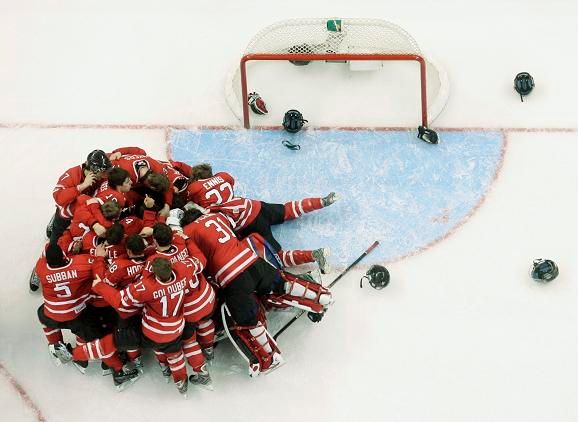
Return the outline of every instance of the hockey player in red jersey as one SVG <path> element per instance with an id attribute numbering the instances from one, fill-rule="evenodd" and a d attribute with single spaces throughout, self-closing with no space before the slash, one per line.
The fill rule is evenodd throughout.
<path id="1" fill-rule="evenodd" d="M 104 176 L 107 169 L 111 167 L 111 163 L 106 153 L 100 150 L 94 150 L 87 156 L 87 160 L 81 165 L 68 169 L 59 179 L 53 191 L 53 195 L 56 205 L 56 211 L 48 224 L 46 231 L 46 235 L 55 245 L 62 233 L 69 227 L 73 215 L 76 202 L 79 196 L 83 194 L 91 195 L 95 192 Z M 31 291 L 37 291 L 39 287 L 39 280 L 37 275 L 33 269 L 29 281 L 29 287 Z"/>
<path id="2" fill-rule="evenodd" d="M 125 147 L 115 151 L 114 159 L 112 162 L 113 166 L 122 168 L 128 172 L 133 185 L 130 193 L 127 197 L 131 203 L 139 203 L 147 194 L 155 199 L 157 211 L 163 208 L 165 204 L 172 205 L 174 195 L 177 190 L 172 183 L 177 180 L 181 180 L 183 176 L 171 167 L 169 163 L 165 164 L 146 155 L 145 151 L 137 147 Z M 118 152 L 122 152 L 122 155 L 118 156 Z M 182 187 L 181 182 L 177 183 Z"/>
<path id="3" fill-rule="evenodd" d="M 145 252 L 145 243 L 141 236 L 133 234 L 127 237 L 125 242 L 126 252 L 126 256 L 107 260 L 105 265 L 105 261 L 99 260 L 94 264 L 94 272 L 101 278 L 103 282 L 121 290 L 140 279 L 146 262 Z M 122 306 L 116 309 L 119 316 L 118 327 L 122 329 L 129 327 L 136 327 L 140 329 L 142 304 L 135 304 L 135 306 Z M 133 362 L 138 369 L 142 372 L 142 365 L 140 348 L 130 348 L 126 350 L 129 361 Z M 101 245 L 96 253 L 101 256 L 106 253 Z"/>
<path id="4" fill-rule="evenodd" d="M 205 214 L 198 210 L 190 210 L 185 212 L 181 222 L 185 234 L 195 241 L 208 258 L 207 271 L 221 287 L 226 306 L 222 308 L 223 323 L 225 328 L 237 342 L 237 349 L 248 359 L 251 377 L 263 372 L 267 372 L 282 363 L 281 354 L 274 340 L 267 330 L 265 311 L 255 296 L 259 297 L 269 307 L 283 308 L 291 306 L 316 314 L 322 314 L 333 301 L 330 291 L 314 281 L 273 268 L 276 263 L 268 264 L 264 256 L 258 256 L 255 250 L 265 251 L 263 238 L 255 234 L 249 239 L 241 241 L 236 238 L 228 217 L 221 213 Z"/>
<path id="5" fill-rule="evenodd" d="M 183 349 L 186 358 L 193 371 L 190 379 L 191 383 L 207 387 L 211 385 L 211 379 L 205 364 L 205 358 L 209 360 L 213 358 L 213 349 L 215 333 L 215 326 L 211 317 L 216 305 L 216 295 L 214 289 L 207 281 L 202 273 L 207 262 L 206 257 L 193 241 L 187 240 L 185 235 L 179 232 L 174 233 L 167 224 L 157 223 L 153 229 L 153 239 L 156 251 L 148 257 L 145 266 L 145 271 L 152 271 L 152 262 L 159 257 L 169 259 L 171 263 L 186 261 L 192 272 L 191 276 L 193 280 L 188 293 L 185 298 L 184 313 L 186 324 L 183 339 Z"/>
<path id="6" fill-rule="evenodd" d="M 124 169 L 117 167 L 113 167 L 107 171 L 107 179 L 101 185 L 95 196 L 96 197 L 106 201 L 112 200 L 117 202 L 122 210 L 127 204 L 126 195 L 131 189 L 133 183 L 128 172 Z"/>
<path id="7" fill-rule="evenodd" d="M 49 350 L 56 364 L 66 363 L 70 361 L 70 355 L 63 341 L 62 329 L 69 329 L 76 335 L 89 340 L 98 337 L 101 333 L 98 326 L 92 323 L 87 306 L 90 297 L 94 258 L 86 254 L 66 257 L 59 246 L 53 242 L 49 242 L 43 255 L 39 259 L 35 268 L 41 284 L 44 303 L 38 309 L 38 316 L 49 344 Z"/>
<path id="8" fill-rule="evenodd" d="M 322 198 L 307 198 L 282 204 L 272 204 L 261 201 L 239 197 L 234 194 L 234 178 L 227 172 L 218 172 L 214 176 L 210 164 L 204 163 L 190 168 L 191 182 L 187 190 L 189 200 L 213 212 L 221 212 L 231 217 L 235 224 L 234 230 L 241 239 L 252 233 L 259 233 L 268 242 L 278 255 L 280 260 L 284 266 L 294 266 L 306 263 L 317 262 L 322 273 L 330 272 L 330 268 L 327 258 L 330 253 L 329 248 L 322 248 L 314 250 L 292 250 L 284 251 L 273 235 L 270 227 L 299 217 L 305 214 L 333 204 L 338 198 L 334 192 Z M 174 164 L 183 167 L 187 165 L 180 163 Z"/>
<path id="9" fill-rule="evenodd" d="M 156 258 L 152 264 L 153 272 L 149 274 L 145 273 L 141 279 L 120 291 L 96 278 L 93 283 L 93 290 L 100 295 L 116 309 L 144 304 L 142 323 L 143 346 L 153 348 L 161 366 L 169 368 L 176 386 L 180 393 L 186 395 L 188 384 L 185 357 L 182 350 L 181 340 L 185 324 L 183 306 L 187 286 L 191 283 L 190 272 L 187 268 L 185 263 L 179 262 L 172 265 L 169 260 L 162 258 Z"/>
<path id="10" fill-rule="evenodd" d="M 206 272 L 213 277 L 215 282 L 221 287 L 220 292 L 224 299 L 231 318 L 235 338 L 245 350 L 243 354 L 249 363 L 251 377 L 273 369 L 282 363 L 281 354 L 271 335 L 267 331 L 263 312 L 259 311 L 260 305 L 255 296 L 269 293 L 277 274 L 273 268 L 253 252 L 247 242 L 237 239 L 228 217 L 220 213 L 204 215 L 198 210 L 186 211 L 182 221 L 183 231 L 195 243 L 207 258 Z"/>
<path id="11" fill-rule="evenodd" d="M 47 230 L 48 237 L 55 241 L 69 225 L 73 215 L 76 199 L 82 194 L 91 195 L 95 192 L 99 185 L 101 180 L 105 175 L 106 170 L 112 166 L 107 154 L 100 150 L 94 150 L 88 156 L 86 162 L 81 165 L 68 169 L 59 179 L 53 191 L 53 196 L 57 207 L 57 211 Z"/>

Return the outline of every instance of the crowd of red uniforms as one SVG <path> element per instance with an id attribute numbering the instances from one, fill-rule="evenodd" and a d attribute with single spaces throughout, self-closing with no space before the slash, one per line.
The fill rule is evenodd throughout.
<path id="1" fill-rule="evenodd" d="M 122 389 L 137 380 L 142 370 L 141 352 L 143 348 L 152 348 L 166 379 L 171 376 L 180 393 L 186 394 L 188 382 L 208 387 L 212 383 L 206 363 L 214 358 L 215 323 L 220 314 L 218 307 L 222 302 L 228 317 L 216 323 L 226 326 L 238 350 L 247 357 L 249 372 L 253 376 L 273 369 L 282 362 L 281 353 L 267 329 L 265 311 L 277 307 L 294 306 L 321 314 L 332 301 L 330 292 L 317 283 L 291 274 L 283 268 L 316 261 L 326 269 L 326 250 L 309 251 L 274 248 L 275 267 L 264 260 L 270 248 L 266 234 L 252 233 L 241 239 L 237 235 L 253 227 L 269 204 L 260 201 L 234 196 L 234 177 L 223 171 L 202 179 L 191 178 L 193 167 L 181 162 L 155 160 L 139 147 L 126 147 L 106 154 L 106 163 L 92 172 L 88 162 L 66 171 L 60 178 L 53 192 L 57 208 L 56 218 L 68 228 L 50 239 L 34 270 L 42 289 L 44 302 L 38 311 L 51 355 L 57 364 L 72 362 L 83 372 L 89 360 L 99 360 L 111 370 L 116 388 Z M 284 222 L 331 204 L 326 198 L 309 198 L 280 205 Z M 144 179 L 154 173 L 167 177 L 169 189 L 153 191 Z M 126 180 L 112 188 L 106 178 L 114 168 L 124 169 Z M 70 329 L 76 336 L 76 347 L 65 344 L 62 329 Z M 104 212 L 112 200 L 122 212 L 112 217 Z M 172 272 L 168 278 L 160 277 L 162 265 L 164 259 Z M 179 225 L 185 209 L 190 217 L 186 226 Z M 255 308 L 254 316 L 247 317 L 247 303 Z M 192 375 L 187 375 L 187 362 L 191 369 Z M 141 238 L 145 251 L 139 251 Z M 168 227 L 171 233 L 166 243 Z"/>

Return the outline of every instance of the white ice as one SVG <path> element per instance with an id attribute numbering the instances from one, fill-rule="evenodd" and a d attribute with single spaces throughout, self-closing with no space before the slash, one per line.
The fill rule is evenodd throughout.
<path id="1" fill-rule="evenodd" d="M 416 1 L 397 2 L 332 0 L 275 2 L 261 0 L 208 2 L 172 1 L 4 1 L 0 1 L 0 125 L 2 182 L 2 280 L 0 284 L 0 362 L 48 421 L 151 421 L 188 418 L 237 421 L 483 421 L 578 421 L 578 285 L 578 203 L 576 84 L 578 2 L 569 0 Z M 165 126 L 224 125 L 236 123 L 223 100 L 224 79 L 231 64 L 257 30 L 280 19 L 308 16 L 377 17 L 395 22 L 410 32 L 422 47 L 446 67 L 452 84 L 449 103 L 436 123 L 437 127 L 528 128 L 532 131 L 507 131 L 508 144 L 502 171 L 488 197 L 471 219 L 446 240 L 418 255 L 390 265 L 392 284 L 381 292 L 357 287 L 361 271 L 353 271 L 335 290 L 336 304 L 321 324 L 313 326 L 304 318 L 279 339 L 287 364 L 269 376 L 256 379 L 222 368 L 214 369 L 215 392 L 191 391 L 187 402 L 163 382 L 150 362 L 150 372 L 130 390 L 115 394 L 110 380 L 94 372 L 84 378 L 71 367 L 54 368 L 47 357 L 45 340 L 34 313 L 41 299 L 27 292 L 28 275 L 42 247 L 44 226 L 53 209 L 51 191 L 59 175 L 96 147 L 109 150 L 119 146 L 140 145 L 152 155 L 165 158 Z M 2 370 L 0 374 L 0 414 L 3 421 L 40 420 Z M 528 274 L 532 258 L 551 257 L 560 265 L 561 276 L 549 285 L 533 284 Z M 536 80 L 536 90 L 522 105 L 512 89 L 513 76 L 519 71 L 530 71 Z M 368 99 L 368 105 L 378 106 L 378 99 Z"/>

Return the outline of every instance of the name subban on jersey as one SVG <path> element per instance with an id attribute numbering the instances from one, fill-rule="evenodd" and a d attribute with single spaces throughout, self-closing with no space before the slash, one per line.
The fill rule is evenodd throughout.
<path id="1" fill-rule="evenodd" d="M 59 273 L 48 274 L 46 275 L 46 279 L 49 283 L 53 283 L 57 282 L 66 281 L 70 279 L 74 279 L 78 277 L 77 271 L 75 270 L 66 270 L 68 271 L 57 272 Z"/>

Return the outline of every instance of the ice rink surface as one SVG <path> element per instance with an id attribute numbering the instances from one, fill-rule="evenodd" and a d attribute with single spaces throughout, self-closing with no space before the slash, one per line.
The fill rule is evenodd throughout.
<path id="1" fill-rule="evenodd" d="M 578 88 L 571 76 L 578 63 L 574 50 L 578 4 L 574 1 L 456 1 L 385 3 L 381 1 L 295 1 L 278 5 L 263 1 L 197 3 L 190 2 L 114 1 L 9 2 L 0 0 L 0 117 L 1 165 L 7 177 L 2 186 L 3 280 L 0 284 L 0 419 L 22 421 L 151 421 L 194 417 L 236 421 L 348 421 L 354 419 L 369 421 L 574 421 L 578 419 L 578 338 L 578 251 L 577 138 L 578 120 L 575 109 Z M 447 71 L 451 82 L 450 100 L 434 126 L 455 133 L 501 133 L 504 154 L 483 199 L 467 220 L 442 240 L 419 253 L 388 264 L 393 280 L 383 292 L 357 287 L 364 268 L 353 271 L 334 288 L 336 303 L 320 325 L 301 320 L 281 337 L 279 344 L 288 363 L 269 376 L 251 380 L 236 366 L 242 364 L 227 345 L 217 351 L 213 392 L 191 390 L 187 402 L 179 397 L 173 386 L 165 384 L 150 358 L 144 378 L 124 393 L 115 393 L 110 380 L 93 371 L 83 378 L 71 367 L 55 368 L 48 359 L 44 337 L 34 313 L 42 298 L 27 292 L 27 279 L 42 247 L 44 226 L 53 210 L 51 191 L 61 172 L 81 162 L 91 149 L 139 145 L 154 157 L 166 158 L 167 144 L 177 129 L 238 124 L 224 102 L 223 89 L 227 72 L 256 31 L 278 20 L 307 16 L 375 17 L 395 22 L 412 34 L 424 51 L 437 59 Z M 532 258 L 553 258 L 560 266 L 561 276 L 549 285 L 534 284 L 528 274 Z M 522 104 L 511 87 L 515 73 L 528 70 L 536 80 L 536 90 Z M 350 240 L 374 237 L 371 229 L 358 228 L 349 241 L 345 232 L 335 236 L 335 248 L 358 254 Z M 363 109 L 348 110 L 342 103 L 343 119 L 364 121 Z M 391 148 L 392 160 L 408 153 L 401 148 Z M 368 108 L 380 107 L 379 98 L 366 98 Z M 302 98 L 304 109 L 316 97 L 312 94 Z M 329 282 L 338 274 L 339 266 L 323 280 Z M 338 206 L 349 207 L 347 196 Z"/>

